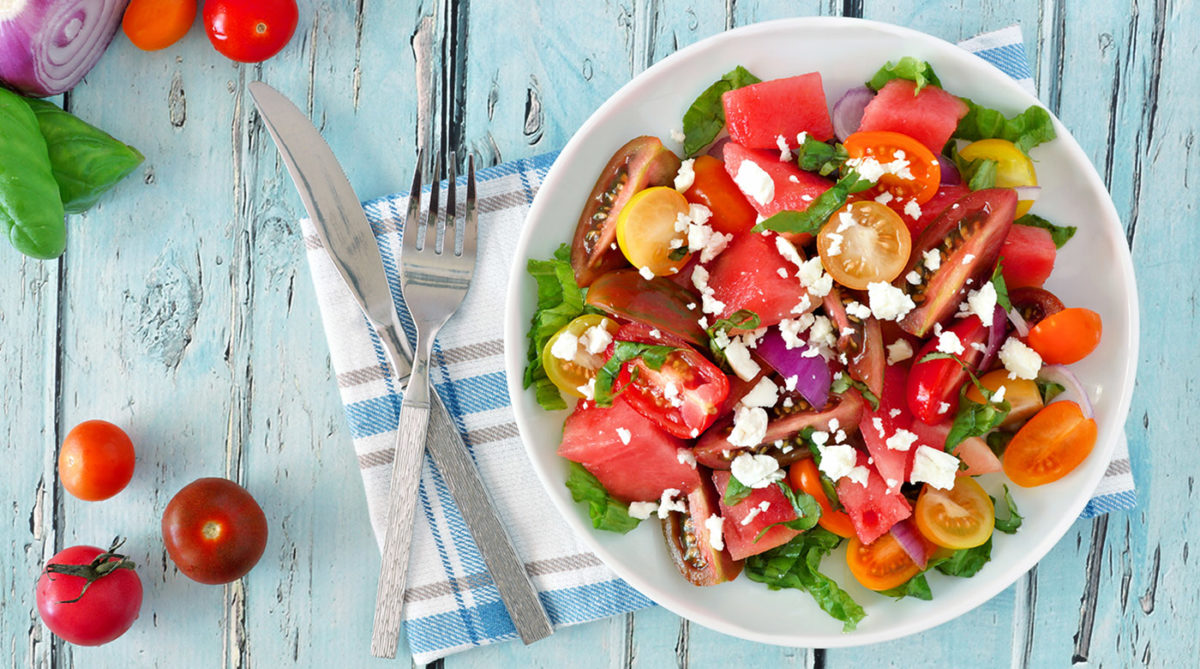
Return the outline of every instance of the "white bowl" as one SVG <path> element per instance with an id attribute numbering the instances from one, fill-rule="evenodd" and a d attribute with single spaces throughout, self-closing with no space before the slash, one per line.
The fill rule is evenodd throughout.
<path id="1" fill-rule="evenodd" d="M 930 62 L 947 90 L 1012 115 L 1038 102 L 998 69 L 947 42 L 909 29 L 858 19 L 802 18 L 761 23 L 716 35 L 667 57 L 623 86 L 587 120 L 561 153 L 536 196 L 520 240 L 509 283 L 505 331 L 507 374 L 517 422 L 531 461 L 546 490 L 568 523 L 613 571 L 651 599 L 675 613 L 714 630 L 754 641 L 799 647 L 840 647 L 879 642 L 922 631 L 954 618 L 994 597 L 1026 572 L 1058 542 L 1078 516 L 1102 476 L 1123 428 L 1133 388 L 1138 344 L 1138 308 L 1132 265 L 1122 226 L 1099 176 L 1067 129 L 1055 119 L 1058 139 L 1033 150 L 1043 191 L 1033 211 L 1059 224 L 1079 226 L 1078 234 L 1059 252 L 1056 270 L 1047 286 L 1070 306 L 1086 306 L 1102 315 L 1104 328 L 1101 346 L 1087 359 L 1073 366 L 1093 400 L 1100 434 L 1093 453 L 1079 468 L 1058 482 L 1033 489 L 1011 488 L 1025 520 L 1017 535 L 996 534 L 991 561 L 974 578 L 962 579 L 931 573 L 932 603 L 907 598 L 898 602 L 860 588 L 846 569 L 841 549 L 825 559 L 823 568 L 863 605 L 868 615 L 853 633 L 841 633 L 841 623 L 822 613 L 807 593 L 794 590 L 773 591 L 744 577 L 720 586 L 699 589 L 686 582 L 671 563 L 657 522 L 649 521 L 625 536 L 591 529 L 584 506 L 573 503 L 564 484 L 568 463 L 555 454 L 566 412 L 545 413 L 521 384 L 525 359 L 526 333 L 535 304 L 534 284 L 524 270 L 528 258 L 548 258 L 558 245 L 571 239 L 577 216 L 598 174 L 612 153 L 632 136 L 657 135 L 671 147 L 670 134 L 695 96 L 739 63 L 764 80 L 819 70 L 830 105 L 846 90 L 865 81 L 886 61 L 912 55 Z M 1000 477 L 984 484 L 997 491 Z"/>

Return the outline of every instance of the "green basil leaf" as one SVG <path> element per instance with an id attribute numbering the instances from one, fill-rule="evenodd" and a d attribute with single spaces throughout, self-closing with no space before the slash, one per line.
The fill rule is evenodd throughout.
<path id="1" fill-rule="evenodd" d="M 741 66 L 737 66 L 701 93 L 684 114 L 682 122 L 685 139 L 683 145 L 685 154 L 690 158 L 713 142 L 725 125 L 724 109 L 721 97 L 725 92 L 762 81 Z"/>
<path id="2" fill-rule="evenodd" d="M 66 241 L 64 210 L 45 139 L 39 129 L 37 118 L 24 98 L 0 86 L 0 231 L 18 251 L 33 258 L 50 259 L 60 256 L 65 249 Z"/>
<path id="3" fill-rule="evenodd" d="M 875 91 L 879 90 L 888 82 L 894 79 L 905 79 L 915 82 L 914 94 L 919 93 L 925 86 L 930 85 L 941 87 L 940 81 L 929 63 L 910 56 L 904 56 L 896 63 L 889 62 L 878 70 L 865 85 Z"/>
<path id="4" fill-rule="evenodd" d="M 1008 511 L 1008 516 L 1002 519 L 998 514 L 995 519 L 995 530 L 1009 534 L 1014 534 L 1022 525 L 1023 517 L 1019 512 L 1008 487 L 1005 483 L 1003 486 L 1003 499 Z M 994 507 L 999 507 L 997 501 L 993 498 Z"/>
<path id="5" fill-rule="evenodd" d="M 815 526 L 821 514 L 820 505 L 814 497 L 802 491 L 793 491 L 789 484 L 777 480 L 776 484 L 785 497 L 789 502 L 797 516 L 795 520 L 787 521 L 788 528 L 799 531 L 805 531 Z"/>
<path id="6" fill-rule="evenodd" d="M 925 577 L 924 573 L 919 573 L 901 585 L 887 590 L 879 591 L 882 594 L 899 600 L 905 597 L 911 597 L 925 601 L 929 601 L 933 599 L 932 592 Z"/>
<path id="7" fill-rule="evenodd" d="M 1006 400 L 999 403 L 987 402 L 982 404 L 974 402 L 966 397 L 966 385 L 960 391 L 959 409 L 945 441 L 945 451 L 952 454 L 955 447 L 968 437 L 983 436 L 998 426 L 1007 416 L 1012 407 Z"/>
<path id="8" fill-rule="evenodd" d="M 570 462 L 566 486 L 570 491 L 574 501 L 588 504 L 588 512 L 594 528 L 624 534 L 635 528 L 642 521 L 629 515 L 628 505 L 614 498 L 603 486 L 598 479 L 578 463 Z"/>
<path id="9" fill-rule="evenodd" d="M 584 312 L 584 291 L 577 285 L 570 261 L 570 247 L 563 243 L 551 259 L 545 260 L 530 259 L 527 263 L 527 272 L 534 278 L 537 289 L 537 304 L 528 335 L 527 363 L 524 379 L 524 388 L 534 386 L 537 400 L 541 406 L 547 410 L 565 409 L 566 405 L 557 389 L 546 376 L 541 357 L 546 344 L 553 335 L 575 318 Z"/>
<path id="10" fill-rule="evenodd" d="M 841 542 L 841 538 L 822 528 L 817 527 L 799 535 L 790 542 L 746 559 L 743 570 L 749 579 L 766 584 L 772 590 L 792 588 L 808 592 L 823 611 L 843 623 L 843 632 L 853 631 L 865 616 L 865 612 L 860 605 L 833 580 L 820 571 L 821 560 Z"/>
<path id="11" fill-rule="evenodd" d="M 1034 214 L 1029 213 L 1016 219 L 1014 224 L 1040 228 L 1048 230 L 1056 247 L 1060 249 L 1073 237 L 1077 230 L 1076 226 L 1058 226 L 1041 217 Z"/>
<path id="12" fill-rule="evenodd" d="M 1002 457 L 1009 443 L 1015 435 L 1015 433 L 997 430 L 987 434 L 985 440 L 988 446 L 997 457 Z"/>
<path id="13" fill-rule="evenodd" d="M 966 160 L 959 157 L 959 168 L 963 180 L 972 191 L 995 187 L 996 178 L 997 162 L 991 159 L 982 159 Z"/>
<path id="14" fill-rule="evenodd" d="M 731 507 L 736 505 L 745 500 L 752 492 L 752 488 L 743 484 L 737 478 L 731 474 L 728 480 L 727 486 L 723 496 L 723 502 L 726 506 Z"/>
<path id="15" fill-rule="evenodd" d="M 1065 386 L 1056 382 L 1037 377 L 1035 383 L 1043 400 L 1043 404 L 1047 404 L 1061 393 L 1065 391 Z"/>
<path id="16" fill-rule="evenodd" d="M 768 218 L 755 226 L 751 231 L 758 232 L 769 230 L 780 232 L 816 234 L 828 219 L 845 204 L 849 194 L 863 191 L 873 186 L 875 182 L 861 177 L 853 170 L 848 170 L 842 178 L 812 201 L 804 211 L 784 210 Z"/>
<path id="17" fill-rule="evenodd" d="M 970 577 L 975 575 L 990 559 L 992 540 L 990 536 L 985 543 L 977 547 L 955 551 L 950 557 L 935 564 L 936 568 L 946 575 L 958 577 Z"/>
<path id="18" fill-rule="evenodd" d="M 733 313 L 727 318 L 719 319 L 706 329 L 709 339 L 709 349 L 719 366 L 728 371 L 726 357 L 723 348 L 717 342 L 718 333 L 725 332 L 736 329 L 745 330 L 754 330 L 758 328 L 761 322 L 759 317 L 753 310 L 742 309 Z"/>
<path id="19" fill-rule="evenodd" d="M 594 394 L 596 405 L 603 407 L 611 406 L 612 400 L 620 391 L 613 387 L 623 364 L 638 357 L 649 367 L 654 370 L 660 370 L 667 358 L 676 348 L 669 346 L 644 344 L 618 340 L 614 345 L 614 354 L 597 373 Z"/>
<path id="20" fill-rule="evenodd" d="M 797 148 L 796 153 L 798 166 L 805 171 L 815 172 L 822 176 L 827 176 L 840 171 L 849 156 L 844 146 L 839 143 L 831 144 L 814 139 L 806 134 L 804 143 Z"/>
<path id="21" fill-rule="evenodd" d="M 1002 266 L 1003 258 L 999 258 L 990 280 L 995 290 L 997 297 L 997 304 L 1003 308 L 1006 312 L 1012 311 L 1013 307 L 1010 300 L 1005 280 L 1003 279 Z"/>
<path id="22" fill-rule="evenodd" d="M 849 374 L 843 371 L 831 384 L 830 392 L 834 394 L 842 394 L 851 388 L 858 390 L 871 406 L 873 410 L 878 410 L 880 401 L 878 397 L 872 392 L 866 384 L 849 376 Z"/>
<path id="23" fill-rule="evenodd" d="M 1003 113 L 977 104 L 967 98 L 961 98 L 968 105 L 968 112 L 959 122 L 952 136 L 958 138 L 970 141 L 993 138 L 1005 139 L 1014 143 L 1021 151 L 1028 153 L 1030 149 L 1042 143 L 1055 139 L 1056 135 L 1050 114 L 1043 108 L 1037 105 L 1033 105 L 1011 119 L 1006 118 Z"/>

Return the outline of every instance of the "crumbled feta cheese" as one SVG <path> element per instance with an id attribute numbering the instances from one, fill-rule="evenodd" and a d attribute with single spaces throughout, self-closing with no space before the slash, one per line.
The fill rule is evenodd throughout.
<path id="1" fill-rule="evenodd" d="M 840 429 L 840 422 L 835 416 L 828 421 L 827 426 L 827 430 L 832 431 L 836 431 Z"/>
<path id="2" fill-rule="evenodd" d="M 652 328 L 649 333 L 649 336 L 656 339 L 661 339 L 661 332 L 656 328 Z"/>
<path id="3" fill-rule="evenodd" d="M 760 509 L 757 507 L 753 507 L 740 522 L 740 525 L 745 526 L 754 520 L 760 512 Z"/>
<path id="4" fill-rule="evenodd" d="M 798 375 L 791 375 L 784 379 L 785 384 L 785 388 L 789 391 L 795 391 L 798 383 Z"/>
<path id="5" fill-rule="evenodd" d="M 798 147 L 804 145 L 807 139 L 807 131 L 802 131 L 797 134 L 796 138 Z"/>
<path id="6" fill-rule="evenodd" d="M 1038 353 L 1015 337 L 1009 337 L 999 349 L 999 359 L 1009 372 L 1009 378 L 1035 379 L 1042 365 L 1042 359 Z"/>
<path id="7" fill-rule="evenodd" d="M 769 509 L 771 505 L 769 501 L 764 500 L 757 505 L 757 507 L 761 512 L 765 512 Z"/>
<path id="8" fill-rule="evenodd" d="M 597 355 L 605 351 L 612 341 L 612 335 L 603 326 L 598 325 L 589 327 L 579 339 L 579 344 L 584 347 L 588 354 Z"/>
<path id="9" fill-rule="evenodd" d="M 695 428 L 693 428 L 689 434 L 691 438 L 695 438 L 699 436 L 699 430 Z"/>
<path id="10" fill-rule="evenodd" d="M 885 480 L 887 487 L 889 492 L 893 491 L 898 488 L 900 482 L 895 479 L 889 478 Z"/>
<path id="11" fill-rule="evenodd" d="M 893 343 L 887 346 L 887 360 L 888 364 L 896 364 L 912 357 L 914 352 L 911 345 L 907 340 L 900 338 Z"/>
<path id="12" fill-rule="evenodd" d="M 992 393 L 991 402 L 998 404 L 1003 401 L 1006 393 L 1007 386 L 1001 385 Z"/>
<path id="13" fill-rule="evenodd" d="M 792 157 L 792 153 L 790 147 L 788 146 L 787 139 L 782 135 L 777 135 L 776 142 L 780 152 L 780 161 L 785 161 L 783 162 L 791 161 Z"/>
<path id="14" fill-rule="evenodd" d="M 681 464 L 685 464 L 689 466 L 693 469 L 697 469 L 697 461 L 693 452 L 690 448 L 677 448 L 677 461 Z"/>
<path id="15" fill-rule="evenodd" d="M 677 174 L 674 179 L 674 186 L 675 190 L 682 192 L 691 188 L 694 182 L 695 175 L 693 166 L 694 164 L 694 159 L 687 159 L 682 162 Z"/>
<path id="16" fill-rule="evenodd" d="M 677 249 L 683 247 L 684 244 L 684 240 L 680 238 L 672 238 L 668 243 L 668 248 L 672 249 Z"/>
<path id="17" fill-rule="evenodd" d="M 960 339 L 953 331 L 944 331 L 938 338 L 937 351 L 953 355 L 964 354 L 965 348 Z"/>
<path id="18" fill-rule="evenodd" d="M 912 285 L 919 285 L 921 282 L 921 276 L 916 270 L 912 270 L 906 274 L 905 278 L 908 283 Z"/>
<path id="19" fill-rule="evenodd" d="M 864 320 L 871 316 L 871 312 L 870 308 L 856 301 L 851 301 L 845 308 L 846 313 L 857 318 Z"/>
<path id="20" fill-rule="evenodd" d="M 950 404 L 946 402 L 941 402 L 938 407 L 937 414 L 944 414 L 948 412 L 950 408 Z"/>
<path id="21" fill-rule="evenodd" d="M 835 435 L 835 443 L 841 443 L 845 441 L 847 436 L 844 430 L 838 429 Z"/>
<path id="22" fill-rule="evenodd" d="M 647 266 L 643 266 L 639 268 L 639 273 L 646 281 L 652 280 L 655 276 L 654 272 Z"/>
<path id="23" fill-rule="evenodd" d="M 697 224 L 704 225 L 709 221 L 712 215 L 712 211 L 705 205 L 690 202 L 688 214 L 689 219 Z"/>
<path id="24" fill-rule="evenodd" d="M 884 281 L 868 283 L 868 296 L 871 310 L 877 319 L 898 321 L 915 307 L 913 300 L 901 290 Z"/>
<path id="25" fill-rule="evenodd" d="M 684 403 L 683 399 L 680 396 L 678 388 L 672 381 L 667 381 L 663 388 L 663 399 L 667 401 L 672 407 L 681 407 Z"/>
<path id="26" fill-rule="evenodd" d="M 724 549 L 723 532 L 723 517 L 716 515 L 711 515 L 705 519 L 705 527 L 709 534 L 709 544 L 715 549 L 719 551 Z"/>
<path id="27" fill-rule="evenodd" d="M 800 183 L 800 180 L 796 175 L 792 174 L 794 175 L 789 175 L 788 180 L 792 183 Z"/>
<path id="28" fill-rule="evenodd" d="M 768 173 L 752 160 L 743 160 L 738 168 L 738 171 L 734 178 L 735 183 L 745 195 L 764 206 L 774 200 L 775 190 L 773 181 Z"/>
<path id="29" fill-rule="evenodd" d="M 894 408 L 889 411 L 889 416 L 893 418 L 897 417 L 902 414 L 902 410 L 898 408 Z"/>
<path id="30" fill-rule="evenodd" d="M 784 471 L 779 468 L 778 461 L 770 455 L 760 454 L 742 453 L 731 462 L 730 469 L 732 475 L 742 484 L 751 488 L 763 488 L 784 477 Z M 756 444 L 761 443 L 761 438 Z M 762 412 L 761 408 L 756 410 Z"/>
<path id="31" fill-rule="evenodd" d="M 657 502 L 633 502 L 629 504 L 629 515 L 634 518 L 641 520 L 647 520 L 658 508 Z"/>
<path id="32" fill-rule="evenodd" d="M 880 437 L 884 438 L 886 434 L 883 425 L 881 417 L 876 416 L 872 418 L 872 424 L 875 429 Z"/>
<path id="33" fill-rule="evenodd" d="M 846 476 L 854 467 L 857 461 L 857 453 L 851 445 L 836 445 L 834 446 L 817 446 L 821 457 L 819 468 L 822 473 L 835 482 Z"/>
<path id="34" fill-rule="evenodd" d="M 980 342 L 973 342 L 969 345 L 972 349 L 982 353 L 986 353 L 987 349 L 986 345 Z"/>
<path id="35" fill-rule="evenodd" d="M 616 428 L 616 432 L 623 444 L 628 445 L 630 442 L 632 435 L 630 430 L 626 428 L 622 427 Z"/>
<path id="36" fill-rule="evenodd" d="M 615 251 L 619 249 L 618 244 L 614 242 L 610 244 L 610 249 Z"/>
<path id="37" fill-rule="evenodd" d="M 821 349 L 809 346 L 802 351 L 801 356 L 804 358 L 814 358 L 822 355 Z"/>
<path id="38" fill-rule="evenodd" d="M 965 254 L 962 260 L 962 265 L 968 265 L 974 260 L 976 256 L 972 254 L 968 253 L 969 254 Z"/>
<path id="39" fill-rule="evenodd" d="M 800 347 L 806 344 L 805 340 L 800 337 L 798 333 L 803 330 L 801 321 L 798 319 L 785 319 L 778 324 L 779 332 L 787 350 L 792 350 Z"/>
<path id="40" fill-rule="evenodd" d="M 676 128 L 672 128 L 669 132 L 672 140 L 679 143 L 683 143 L 686 139 L 686 135 L 680 129 Z"/>
<path id="41" fill-rule="evenodd" d="M 810 345 L 831 348 L 836 345 L 836 336 L 834 327 L 831 321 L 826 316 L 814 316 L 814 320 L 808 331 L 808 341 Z"/>
<path id="42" fill-rule="evenodd" d="M 595 395 L 596 378 L 594 377 L 589 379 L 587 383 L 577 387 L 577 391 L 586 399 L 593 400 Z"/>
<path id="43" fill-rule="evenodd" d="M 818 298 L 824 298 L 833 288 L 833 278 L 825 272 L 819 256 L 814 257 L 800 264 L 800 268 L 797 275 L 809 294 Z"/>
<path id="44" fill-rule="evenodd" d="M 798 270 L 802 268 L 803 260 L 794 245 L 788 239 L 781 235 L 777 235 L 775 239 L 776 250 L 783 258 L 796 266 Z"/>
<path id="45" fill-rule="evenodd" d="M 564 331 L 558 337 L 551 348 L 551 355 L 558 359 L 566 361 L 572 361 L 577 353 L 579 348 L 579 340 L 577 336 L 568 331 Z"/>
<path id="46" fill-rule="evenodd" d="M 851 228 L 858 226 L 858 224 L 853 215 L 846 211 L 842 211 L 838 217 L 839 223 L 835 231 L 838 233 L 842 233 Z"/>
<path id="47" fill-rule="evenodd" d="M 805 314 L 814 308 L 811 300 L 809 296 L 806 292 L 800 299 L 796 306 L 792 308 L 791 313 L 800 315 Z M 830 277 L 830 285 L 832 285 L 832 280 Z"/>
<path id="48" fill-rule="evenodd" d="M 828 441 L 830 437 L 829 433 L 825 431 L 813 431 L 810 435 L 810 439 L 819 446 L 825 445 Z"/>
<path id="49" fill-rule="evenodd" d="M 921 208 L 914 198 L 904 204 L 904 213 L 915 220 L 920 219 L 922 215 L 922 211 Z"/>
<path id="50" fill-rule="evenodd" d="M 714 297 L 714 290 L 708 285 L 709 273 L 705 267 L 698 265 L 693 269 L 692 282 L 695 288 L 700 292 L 702 299 L 702 312 L 709 314 L 718 315 L 724 312 L 726 305 L 722 302 Z M 701 327 L 707 327 L 705 324 Z"/>
<path id="51" fill-rule="evenodd" d="M 955 481 L 959 466 L 959 459 L 948 453 L 928 446 L 921 445 L 916 451 L 914 455 L 910 479 L 912 483 L 925 482 L 938 489 L 950 489 L 954 487 Z"/>
<path id="52" fill-rule="evenodd" d="M 741 400 L 740 404 L 747 407 L 758 407 L 769 408 L 774 406 L 778 399 L 778 386 L 768 378 L 764 376 Z"/>
<path id="53" fill-rule="evenodd" d="M 695 309 L 697 305 L 695 305 L 697 304 L 693 302 L 687 304 L 686 307 L 689 311 L 691 311 Z"/>
<path id="54" fill-rule="evenodd" d="M 936 249 L 931 249 L 923 252 L 923 264 L 929 271 L 934 272 L 940 268 L 941 257 L 939 251 Z"/>
<path id="55" fill-rule="evenodd" d="M 777 274 L 782 278 L 788 278 L 788 274 L 787 270 L 781 267 L 777 269 Z"/>
<path id="56" fill-rule="evenodd" d="M 669 488 L 663 491 L 657 510 L 657 516 L 661 519 L 666 518 L 670 512 L 675 511 L 683 513 L 687 512 L 686 504 L 682 500 L 674 499 L 682 493 L 679 489 Z"/>
<path id="57" fill-rule="evenodd" d="M 886 440 L 887 449 L 905 452 L 909 450 L 918 438 L 916 434 L 908 430 L 902 429 L 898 429 L 893 435 Z"/>
<path id="58" fill-rule="evenodd" d="M 752 349 L 756 348 L 761 338 L 767 333 L 767 327 L 761 327 L 751 331 L 744 333 L 741 337 L 743 344 L 748 348 Z"/>
<path id="59" fill-rule="evenodd" d="M 851 469 L 846 476 L 847 478 L 865 488 L 867 484 L 870 472 L 867 467 L 859 465 Z"/>
<path id="60" fill-rule="evenodd" d="M 691 217 L 685 213 L 678 213 L 673 226 L 675 232 L 686 232 L 692 221 Z"/>
<path id="61" fill-rule="evenodd" d="M 997 295 L 994 284 L 989 281 L 982 284 L 979 289 L 970 291 L 965 301 L 960 304 L 958 316 L 963 317 L 976 315 L 984 326 L 992 327 L 997 301 Z"/>
<path id="62" fill-rule="evenodd" d="M 717 346 L 722 349 L 726 348 L 729 344 L 731 340 L 725 329 L 720 329 L 715 332 L 712 339 Z"/>
<path id="63" fill-rule="evenodd" d="M 888 191 L 883 191 L 874 198 L 876 202 L 886 205 L 891 202 L 894 198 L 893 194 Z"/>
<path id="64" fill-rule="evenodd" d="M 756 407 L 741 407 L 735 410 L 733 427 L 727 439 L 731 445 L 738 446 L 752 447 L 760 445 L 765 436 L 768 419 L 764 409 Z M 749 486 L 748 482 L 739 477 L 741 481 Z"/>
<path id="65" fill-rule="evenodd" d="M 758 374 L 761 368 L 751 357 L 749 351 L 741 341 L 736 339 L 724 348 L 726 359 L 734 373 L 744 381 L 750 381 Z"/>
<path id="66" fill-rule="evenodd" d="M 826 235 L 830 242 L 830 244 L 826 250 L 826 255 L 829 257 L 835 257 L 841 254 L 841 246 L 844 236 L 835 232 L 831 232 Z"/>

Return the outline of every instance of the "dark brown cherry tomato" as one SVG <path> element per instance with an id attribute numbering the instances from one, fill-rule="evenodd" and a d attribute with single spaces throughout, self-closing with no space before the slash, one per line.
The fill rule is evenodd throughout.
<path id="1" fill-rule="evenodd" d="M 167 552 L 181 572 L 193 580 L 207 584 L 221 584 L 233 581 L 246 574 L 260 559 L 265 549 L 268 531 L 265 515 L 250 493 L 236 483 L 222 478 L 201 478 L 185 486 L 169 502 L 162 518 L 162 531 Z"/>
<path id="2" fill-rule="evenodd" d="M 1022 316 L 1030 328 L 1034 327 L 1045 318 L 1065 309 L 1064 303 L 1051 292 L 1042 288 L 1029 286 L 1009 290 L 1009 298 L 1012 305 Z"/>
<path id="3" fill-rule="evenodd" d="M 292 37 L 298 24 L 298 8 L 295 0 L 205 0 L 202 17 L 209 40 L 217 51 L 231 60 L 248 63 L 261 62 L 279 53 Z"/>
<path id="4" fill-rule="evenodd" d="M 707 519 L 717 514 L 718 500 L 710 473 L 705 469 L 700 477 L 701 483 L 687 498 L 688 513 L 673 512 L 661 521 L 663 533 L 672 560 L 683 576 L 695 586 L 710 586 L 735 579 L 742 570 L 742 562 L 733 560 L 725 549 L 716 549 L 712 544 L 712 535 L 706 523 Z"/>

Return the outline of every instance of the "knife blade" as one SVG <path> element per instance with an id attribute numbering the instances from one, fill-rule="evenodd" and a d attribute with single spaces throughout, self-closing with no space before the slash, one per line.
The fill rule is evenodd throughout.
<path id="1" fill-rule="evenodd" d="M 266 128 L 272 137 L 320 239 L 360 307 L 380 335 L 400 385 L 406 382 L 411 370 L 411 350 L 401 328 L 374 233 L 351 186 L 329 146 L 311 122 L 290 100 L 263 82 L 251 82 L 248 88 Z M 500 595 L 523 642 L 529 644 L 553 633 L 553 628 L 521 560 L 499 518 L 470 455 L 444 404 L 434 391 L 427 445 L 495 582 Z"/>

